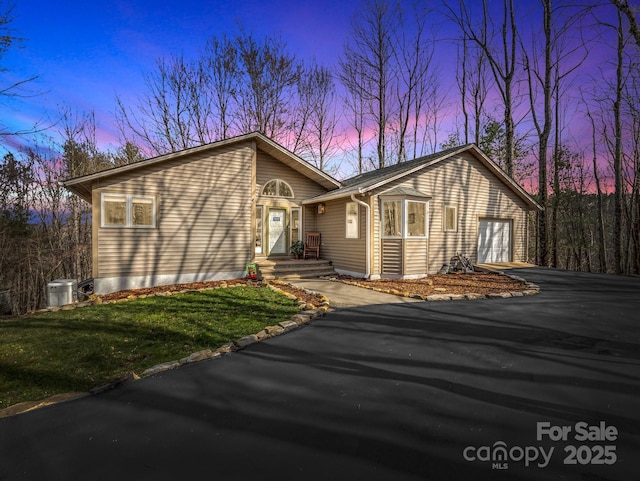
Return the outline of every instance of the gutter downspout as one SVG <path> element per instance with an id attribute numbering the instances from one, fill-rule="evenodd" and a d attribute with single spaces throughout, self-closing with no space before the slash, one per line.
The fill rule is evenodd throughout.
<path id="1" fill-rule="evenodd" d="M 370 246 L 371 238 L 370 234 L 371 228 L 371 223 L 370 206 L 366 203 L 356 198 L 355 194 L 351 194 L 351 199 L 358 204 L 365 207 L 366 211 L 366 244 L 365 242 L 366 250 L 366 267 L 365 278 L 369 279 L 370 275 Z"/>

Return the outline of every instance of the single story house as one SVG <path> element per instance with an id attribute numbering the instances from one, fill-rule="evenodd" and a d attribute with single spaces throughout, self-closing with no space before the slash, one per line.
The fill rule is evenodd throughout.
<path id="1" fill-rule="evenodd" d="M 528 214 L 541 206 L 474 145 L 458 147 L 338 181 L 259 133 L 252 133 L 68 180 L 62 185 L 92 204 L 92 239 L 94 291 L 99 294 L 132 288 L 243 277 L 246 264 L 267 257 L 288 256 L 291 242 L 304 239 L 308 231 L 321 233 L 321 257 L 331 261 L 335 271 L 365 278 L 417 278 L 437 271 L 458 251 L 478 262 L 526 261 L 528 237 Z"/>

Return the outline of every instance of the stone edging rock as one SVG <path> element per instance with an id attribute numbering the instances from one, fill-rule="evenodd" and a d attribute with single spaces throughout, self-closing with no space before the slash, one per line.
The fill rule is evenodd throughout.
<path id="1" fill-rule="evenodd" d="M 152 294 L 130 295 L 125 298 L 104 301 L 102 297 L 98 296 L 93 296 L 88 300 L 60 306 L 49 307 L 30 312 L 29 314 L 37 314 L 49 312 L 56 312 L 62 310 L 72 310 L 78 308 L 87 307 L 96 305 L 120 303 L 125 302 L 152 297 L 166 297 L 181 294 L 200 292 L 222 289 L 240 287 L 250 285 L 245 283 L 229 284 L 223 281 L 220 285 L 212 287 L 207 287 L 195 289 L 185 289 L 174 291 L 168 290 Z"/>
<path id="2" fill-rule="evenodd" d="M 188 364 L 214 358 L 219 358 L 224 354 L 240 350 L 269 338 L 280 335 L 307 324 L 311 321 L 325 315 L 330 309 L 330 300 L 324 296 L 309 290 L 304 289 L 308 294 L 317 295 L 323 300 L 319 307 L 310 306 L 302 299 L 271 284 L 265 284 L 268 288 L 289 298 L 299 302 L 300 312 L 296 313 L 288 320 L 266 327 L 257 333 L 249 335 L 223 345 L 214 350 L 206 349 L 195 352 L 179 360 L 167 361 L 153 366 L 143 371 L 140 377 L 134 372 L 130 372 L 110 383 L 92 388 L 88 393 L 68 393 L 58 394 L 39 401 L 29 401 L 16 404 L 0 410 L 0 418 L 16 415 L 42 407 L 90 395 L 101 393 L 126 383 L 157 374 Z M 178 294 L 236 287 L 247 284 L 224 284 L 219 286 L 194 290 L 188 289 L 173 292 L 169 291 L 150 295 L 139 296 L 110 301 L 107 303 L 115 303 L 124 302 L 140 298 L 156 296 L 168 296 Z M 50 312 L 61 310 L 70 310 L 76 308 L 102 304 L 98 297 L 92 300 L 55 308 L 42 309 L 33 313 Z"/>
<path id="3" fill-rule="evenodd" d="M 492 271 L 492 273 L 498 274 L 523 283 L 525 288 L 521 291 L 508 291 L 496 293 L 483 294 L 470 292 L 465 294 L 433 294 L 426 296 L 421 295 L 417 293 L 404 292 L 393 289 L 383 289 L 365 284 L 357 281 L 351 281 L 341 280 L 334 277 L 329 277 L 329 280 L 367 289 L 383 293 L 406 297 L 421 299 L 425 301 L 439 301 L 468 300 L 518 297 L 534 295 L 538 294 L 540 290 L 538 285 L 530 282 L 521 277 L 505 273 L 501 271 Z"/>
<path id="4" fill-rule="evenodd" d="M 143 371 L 142 377 L 154 375 L 187 364 L 200 361 L 207 359 L 219 357 L 224 354 L 246 348 L 251 345 L 282 334 L 306 324 L 313 320 L 323 316 L 330 308 L 329 300 L 325 297 L 320 307 L 311 306 L 308 308 L 307 304 L 296 296 L 280 289 L 276 286 L 269 283 L 265 285 L 274 291 L 299 302 L 301 311 L 293 315 L 289 320 L 281 322 L 276 325 L 267 326 L 262 330 L 257 333 L 249 335 L 223 345 L 213 351 L 209 349 L 199 351 L 179 360 L 169 361 L 153 366 Z M 311 294 L 316 294 L 310 291 L 306 291 Z"/>

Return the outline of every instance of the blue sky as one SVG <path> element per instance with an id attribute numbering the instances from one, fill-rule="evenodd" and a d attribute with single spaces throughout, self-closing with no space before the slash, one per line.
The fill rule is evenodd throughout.
<path id="1" fill-rule="evenodd" d="M 143 74 L 152 71 L 159 57 L 183 52 L 186 57 L 196 57 L 209 37 L 222 34 L 235 35 L 240 24 L 247 30 L 257 34 L 280 35 L 292 52 L 305 62 L 315 58 L 321 64 L 334 67 L 346 41 L 351 20 L 361 0 L 232 0 L 184 0 L 180 1 L 156 0 L 16 0 L 11 27 L 16 35 L 24 38 L 20 48 L 12 48 L 0 61 L 0 66 L 9 70 L 0 74 L 0 87 L 36 75 L 38 79 L 28 85 L 28 91 L 40 94 L 0 104 L 1 122 L 14 129 L 28 129 L 39 120 L 44 127 L 55 121 L 64 107 L 79 114 L 95 112 L 98 127 L 97 139 L 101 148 L 113 147 L 119 143 L 113 117 L 116 94 L 126 102 L 135 102 L 136 96 L 144 90 Z M 435 18 L 433 22 L 439 39 L 436 50 L 440 71 L 441 88 L 449 89 L 448 111 L 442 114 L 450 120 L 440 124 L 438 139 L 441 143 L 456 126 L 455 46 L 446 38 L 460 34 L 453 25 Z M 588 59 L 570 90 L 576 98 L 579 87 L 593 85 L 593 79 L 601 76 L 600 69 L 610 68 L 611 51 L 592 43 Z M 590 141 L 590 130 L 573 106 L 564 112 L 572 139 L 577 137 L 580 148 L 586 148 Z M 525 28 L 534 24 L 539 28 L 540 2 L 517 2 L 520 33 L 530 40 Z M 15 148 L 28 139 L 0 138 L 0 155 L 3 141 Z M 612 15 L 613 9 L 604 7 L 596 13 Z M 526 110 L 527 105 L 522 98 L 521 108 Z M 493 114 L 499 119 L 500 111 Z"/>
<path id="2" fill-rule="evenodd" d="M 153 69 L 156 59 L 172 53 L 197 54 L 209 37 L 225 33 L 233 35 L 237 31 L 239 23 L 251 32 L 281 35 L 292 51 L 301 59 L 315 58 L 322 63 L 333 64 L 342 49 L 356 2 L 331 0 L 278 0 L 269 2 L 252 0 L 218 1 L 95 0 L 34 1 L 18 0 L 14 9 L 12 27 L 15 35 L 24 38 L 20 48 L 11 49 L 1 61 L 10 71 L 4 73 L 3 85 L 36 75 L 40 78 L 28 85 L 28 91 L 41 94 L 30 98 L 13 101 L 4 110 L 5 122 L 14 128 L 27 128 L 39 119 L 45 122 L 55 119 L 60 107 L 67 106 L 79 112 L 95 111 L 99 126 L 99 141 L 117 143 L 112 120 L 116 94 L 126 99 L 133 99 L 143 88 L 143 74 Z"/>

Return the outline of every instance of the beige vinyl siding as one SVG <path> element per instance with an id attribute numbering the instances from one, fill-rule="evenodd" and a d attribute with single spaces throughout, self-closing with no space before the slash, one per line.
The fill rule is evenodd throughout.
<path id="1" fill-rule="evenodd" d="M 407 276 L 416 275 L 423 275 L 427 272 L 428 266 L 428 239 L 421 238 L 419 239 L 415 239 L 407 238 L 404 243 L 404 270 L 403 275 Z"/>
<path id="2" fill-rule="evenodd" d="M 471 154 L 464 152 L 461 156 L 447 159 L 429 168 L 422 170 L 408 178 L 386 185 L 385 189 L 396 187 L 409 187 L 431 196 L 429 220 L 429 272 L 436 272 L 458 252 L 470 257 L 474 263 L 477 259 L 478 224 L 479 218 L 513 219 L 512 244 L 513 260 L 526 260 L 526 235 L 527 207 L 523 200 L 512 191 Z M 443 221 L 444 205 L 457 205 L 458 222 L 456 232 L 445 232 Z"/>
<path id="3" fill-rule="evenodd" d="M 352 200 L 345 198 L 332 201 L 325 202 L 325 214 L 316 214 L 316 223 L 317 229 L 321 234 L 321 257 L 332 261 L 334 268 L 355 273 L 364 274 L 366 270 L 366 212 L 364 207 L 358 205 L 359 213 L 359 238 L 346 238 L 346 204 Z"/>
<path id="4" fill-rule="evenodd" d="M 157 227 L 153 229 L 97 228 L 97 268 L 93 268 L 95 277 L 111 277 L 241 271 L 252 257 L 253 237 L 251 226 L 252 145 L 247 143 L 157 164 L 98 181 L 94 185 L 94 200 L 101 192 L 134 194 L 156 197 L 157 213 Z"/>
<path id="5" fill-rule="evenodd" d="M 403 242 L 402 239 L 382 239 L 382 257 L 383 261 L 382 268 L 382 275 L 398 276 L 402 275 Z"/>
<path id="6" fill-rule="evenodd" d="M 391 239 L 387 238 L 382 240 L 382 256 L 383 260 L 382 271 L 382 275 L 393 276 L 419 276 L 423 275 L 427 272 L 428 264 L 428 239 L 423 238 L 415 239 L 408 238 L 404 239 Z"/>
<path id="7" fill-rule="evenodd" d="M 303 200 L 313 197 L 327 191 L 324 188 L 310 179 L 263 152 L 258 149 L 257 156 L 256 191 L 259 196 L 265 184 L 269 181 L 275 179 L 279 179 L 283 180 L 289 184 L 293 190 L 294 197 L 288 200 L 297 205 Z M 274 198 L 261 196 L 261 200 L 272 199 Z"/>
<path id="8" fill-rule="evenodd" d="M 317 205 L 313 204 L 308 204 L 303 206 L 303 242 L 305 237 L 304 233 L 309 232 L 318 232 L 317 221 Z"/>
<path id="9" fill-rule="evenodd" d="M 290 225 L 290 214 L 292 208 L 299 208 L 302 215 L 302 227 L 301 236 L 304 243 L 307 232 L 316 230 L 313 210 L 316 206 L 302 206 L 302 200 L 327 192 L 325 188 L 264 152 L 257 150 L 256 186 L 256 204 L 264 206 L 265 224 L 265 246 L 268 242 L 268 228 L 267 217 L 269 208 L 284 208 L 287 213 L 287 229 Z M 276 179 L 286 182 L 292 190 L 293 197 L 266 196 L 261 194 L 266 183 Z M 287 245 L 292 244 L 287 231 Z M 287 247 L 286 255 L 290 254 Z"/>

